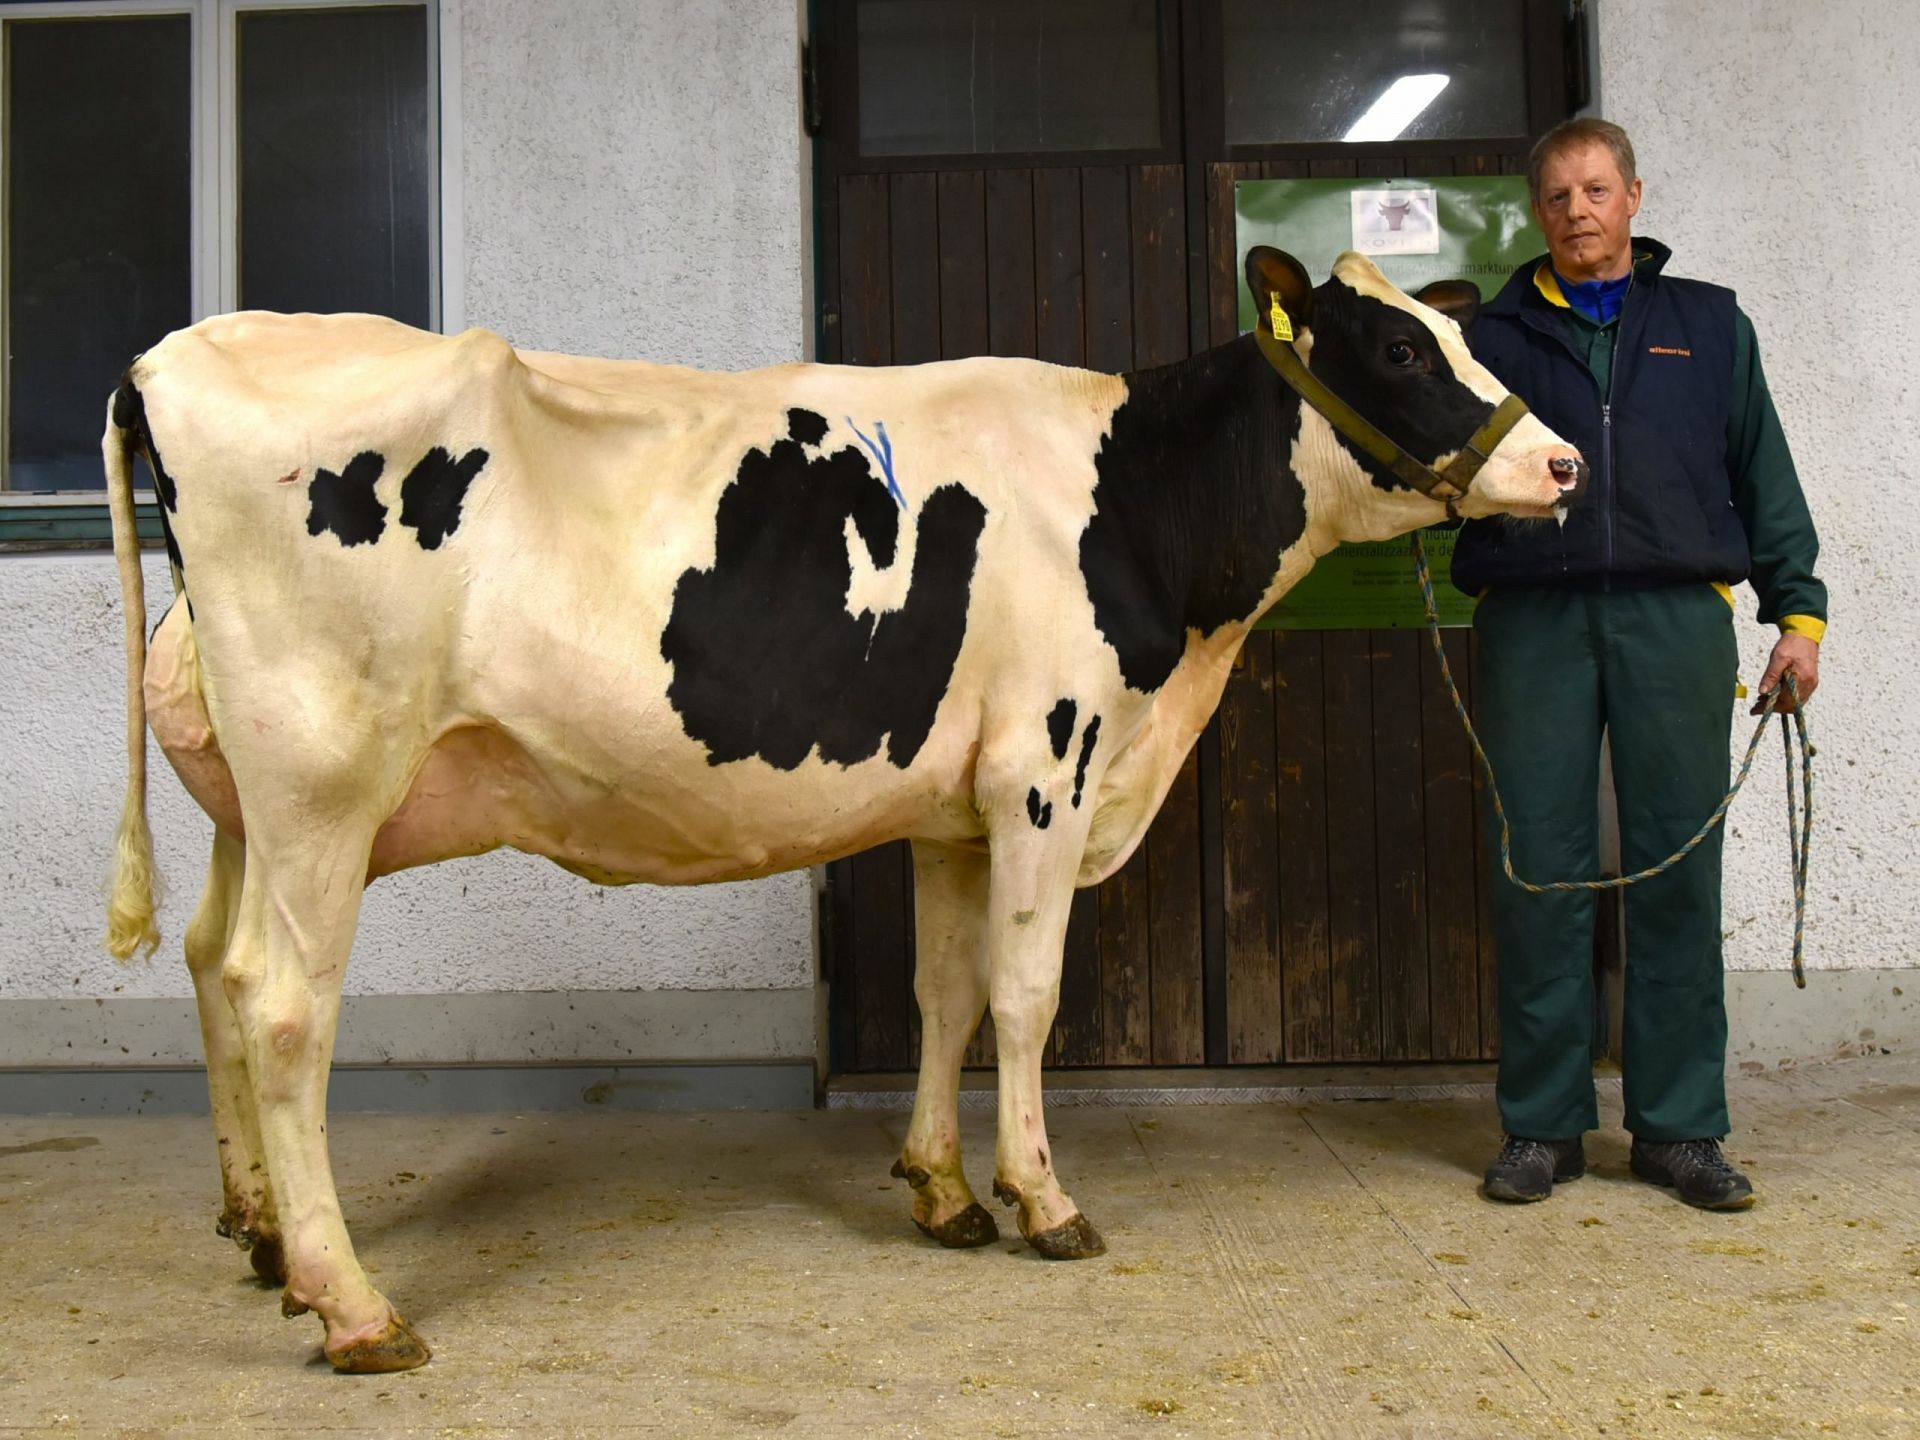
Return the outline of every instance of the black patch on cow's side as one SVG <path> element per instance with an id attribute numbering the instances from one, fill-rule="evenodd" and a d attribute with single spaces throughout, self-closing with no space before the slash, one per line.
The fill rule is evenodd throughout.
<path id="1" fill-rule="evenodd" d="M 1050 801 L 1043 802 L 1039 790 L 1031 787 L 1027 798 L 1027 809 L 1030 822 L 1036 829 L 1045 830 L 1050 824 L 1053 808 Z"/>
<path id="2" fill-rule="evenodd" d="M 1050 744 L 1056 760 L 1064 759 L 1072 739 L 1077 712 L 1076 704 L 1071 698 L 1062 698 L 1049 714 L 1047 722 Z"/>
<path id="3" fill-rule="evenodd" d="M 378 540 L 386 525 L 387 507 L 374 495 L 374 486 L 384 470 L 384 457 L 377 452 L 365 451 L 354 456 L 339 474 L 320 468 L 308 489 L 311 506 L 307 524 L 308 533 L 316 537 L 330 531 L 345 548 Z"/>
<path id="4" fill-rule="evenodd" d="M 446 448 L 437 446 L 430 449 L 402 481 L 400 524 L 416 529 L 422 550 L 434 550 L 459 527 L 463 499 L 471 482 L 488 462 L 489 453 L 480 447 L 469 451 L 457 461 Z"/>
<path id="5" fill-rule="evenodd" d="M 1418 317 L 1372 296 L 1362 295 L 1343 284 L 1331 281 L 1314 291 L 1312 361 L 1313 372 L 1413 457 L 1425 464 L 1460 448 L 1491 415 L 1494 408 L 1458 379 L 1432 331 Z M 1378 489 L 1408 489 L 1406 483 L 1343 436 L 1340 442 Z M 1390 365 L 1386 355 L 1395 343 L 1411 346 L 1418 362 L 1407 366 Z"/>
<path id="6" fill-rule="evenodd" d="M 167 471 L 152 436 L 141 393 L 132 380 L 130 369 L 120 380 L 112 399 L 111 418 L 117 428 L 134 431 L 136 449 L 145 454 L 154 477 L 155 495 L 160 502 L 159 515 L 164 543 L 169 559 L 177 574 L 184 576 L 184 560 L 171 525 L 170 516 L 177 512 L 178 489 L 174 479 Z"/>
<path id="7" fill-rule="evenodd" d="M 810 458 L 796 438 L 748 451 L 717 506 L 715 562 L 711 569 L 688 568 L 679 578 L 660 650 L 674 671 L 667 695 L 689 734 L 707 746 L 712 766 L 757 756 L 779 769 L 796 769 L 817 747 L 821 760 L 846 766 L 871 757 L 886 737 L 888 761 L 905 769 L 929 734 L 963 640 L 985 506 L 959 484 L 943 485 L 928 497 L 916 517 L 917 549 L 903 607 L 879 617 L 845 610 L 852 573 L 845 531 L 849 518 L 878 569 L 894 564 L 902 511 L 863 453 L 852 447 Z"/>
<path id="8" fill-rule="evenodd" d="M 1300 404 L 1247 336 L 1177 364 L 1128 375 L 1128 397 L 1115 411 L 1096 458 L 1095 512 L 1081 536 L 1080 563 L 1099 629 L 1118 656 L 1123 679 L 1135 691 L 1152 692 L 1165 682 L 1184 652 L 1188 629 L 1210 632 L 1227 622 L 1251 618 L 1279 566 L 1281 553 L 1303 535 L 1306 519 L 1304 490 L 1288 463 Z"/>
<path id="9" fill-rule="evenodd" d="M 1168 367 L 1127 375 L 1128 397 L 1115 412 L 1097 458 L 1096 513 L 1082 535 L 1080 558 L 1097 624 L 1118 655 L 1127 686 L 1150 692 L 1162 685 L 1180 659 L 1189 628 L 1207 633 L 1230 621 L 1250 618 L 1277 570 L 1280 554 L 1305 531 L 1305 496 L 1289 465 L 1301 404 L 1247 336 Z M 1427 463 L 1461 447 L 1493 410 L 1455 376 L 1433 332 L 1415 315 L 1332 279 L 1313 291 L 1311 366 L 1330 388 L 1414 457 Z M 1342 443 L 1378 487 L 1404 489 L 1404 483 L 1343 438 Z M 1413 363 L 1393 363 L 1399 344 L 1411 347 Z"/>
<path id="10" fill-rule="evenodd" d="M 1072 805 L 1076 808 L 1080 806 L 1087 772 L 1096 743 L 1101 722 L 1100 716 L 1096 714 L 1090 721 L 1083 735 L 1081 747 L 1076 768 Z"/>
<path id="11" fill-rule="evenodd" d="M 806 445 L 818 446 L 827 433 L 828 423 L 823 416 L 809 410 L 797 407 L 787 410 L 789 436 L 794 440 Z"/>

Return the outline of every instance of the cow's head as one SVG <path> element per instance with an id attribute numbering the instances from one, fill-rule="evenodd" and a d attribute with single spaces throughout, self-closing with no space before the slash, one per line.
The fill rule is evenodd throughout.
<path id="1" fill-rule="evenodd" d="M 1413 298 L 1396 288 L 1369 259 L 1352 251 L 1339 257 L 1327 282 L 1315 289 L 1297 259 L 1261 245 L 1250 251 L 1245 267 L 1261 330 L 1271 334 L 1271 311 L 1276 297 L 1295 332 L 1295 344 L 1315 377 L 1418 462 L 1442 470 L 1487 421 L 1508 392 L 1468 351 L 1462 331 L 1479 307 L 1478 290 L 1468 281 L 1438 281 Z M 1466 519 L 1503 514 L 1556 519 L 1584 490 L 1588 470 L 1575 449 L 1529 413 L 1501 440 L 1453 510 Z M 1370 485 L 1343 484 L 1338 474 L 1327 477 L 1335 492 L 1322 498 L 1351 513 L 1334 526 L 1345 540 L 1401 533 L 1445 517 L 1445 504 L 1428 498 L 1333 431 L 1317 413 L 1303 417 L 1295 470 L 1344 471 L 1352 481 L 1364 476 Z"/>

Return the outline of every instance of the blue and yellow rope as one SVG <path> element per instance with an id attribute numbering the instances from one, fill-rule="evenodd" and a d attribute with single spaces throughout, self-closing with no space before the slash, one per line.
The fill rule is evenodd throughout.
<path id="1" fill-rule="evenodd" d="M 1779 712 L 1786 761 L 1789 837 L 1795 900 L 1792 969 L 1796 987 L 1805 989 L 1804 922 L 1813 812 L 1813 747 L 1792 671 L 1787 672 L 1781 685 L 1762 695 L 1762 712 L 1733 785 L 1716 809 L 1689 840 L 1665 860 L 1634 874 L 1599 880 L 1534 883 L 1521 879 L 1515 872 L 1511 855 L 1510 829 L 1491 766 L 1453 678 L 1445 654 L 1424 546 L 1417 531 L 1413 537 L 1413 553 L 1431 641 L 1454 708 L 1462 721 L 1485 777 L 1499 827 L 1502 868 L 1508 880 L 1529 893 L 1617 890 L 1664 873 L 1693 852 L 1723 819 L 1748 777 L 1761 740 L 1784 690 L 1795 700 L 1792 712 Z M 1800 798 L 1796 801 L 1794 781 L 1794 740 L 1797 732 L 1800 752 Z"/>

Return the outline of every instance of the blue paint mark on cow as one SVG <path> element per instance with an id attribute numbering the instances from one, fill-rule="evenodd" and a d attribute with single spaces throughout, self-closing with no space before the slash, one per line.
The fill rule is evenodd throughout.
<path id="1" fill-rule="evenodd" d="M 874 421 L 874 428 L 878 437 L 879 445 L 867 437 L 849 417 L 844 417 L 848 425 L 881 465 L 888 490 L 902 509 L 907 508 L 907 501 L 898 483 L 894 472 L 892 447 L 883 421 Z"/>

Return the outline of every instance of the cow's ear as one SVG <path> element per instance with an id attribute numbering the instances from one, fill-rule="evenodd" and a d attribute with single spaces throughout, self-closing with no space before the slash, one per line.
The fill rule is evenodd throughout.
<path id="1" fill-rule="evenodd" d="M 1415 294 L 1413 298 L 1455 321 L 1463 331 L 1470 329 L 1481 307 L 1481 294 L 1475 282 L 1463 279 L 1433 281 Z"/>
<path id="2" fill-rule="evenodd" d="M 1258 329 L 1273 333 L 1273 305 L 1276 297 L 1290 327 L 1295 329 L 1312 325 L 1312 286 L 1305 268 L 1292 256 L 1269 246 L 1254 246 L 1249 250 L 1245 264 L 1246 280 L 1254 301 Z M 1283 333 L 1281 338 L 1292 338 Z"/>

